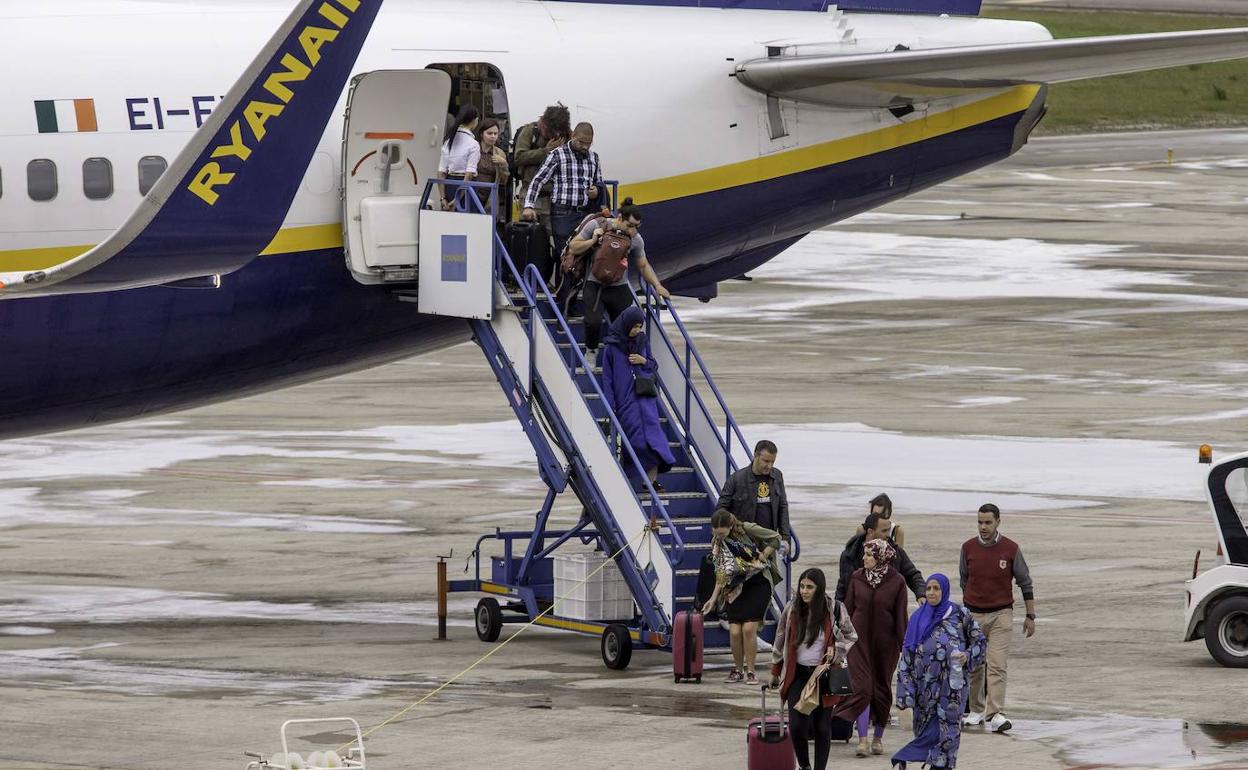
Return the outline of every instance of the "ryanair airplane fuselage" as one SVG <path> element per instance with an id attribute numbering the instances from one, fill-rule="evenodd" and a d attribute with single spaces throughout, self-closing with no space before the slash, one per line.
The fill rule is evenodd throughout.
<path id="1" fill-rule="evenodd" d="M 1050 39 L 1037 25 L 983 19 L 498 0 L 387 0 L 326 0 L 286 32 L 287 47 L 247 69 L 286 18 L 295 0 L 219 2 L 107 0 L 42 4 L 4 0 L 0 7 L 0 242 L 0 275 L 24 276 L 0 301 L 0 436 L 58 430 L 192 406 L 353 371 L 464 341 L 468 327 L 459 320 L 421 316 L 382 287 L 358 282 L 343 263 L 343 118 L 347 74 L 462 64 L 486 65 L 503 81 L 491 101 L 510 113 L 513 130 L 558 100 L 569 106 L 574 120 L 593 122 L 605 174 L 643 205 L 650 262 L 671 290 L 709 297 L 718 281 L 744 274 L 817 228 L 1007 157 L 1021 147 L 1043 112 L 1043 83 L 980 80 L 963 93 L 876 106 L 777 96 L 747 85 L 743 63 L 762 59 L 1031 43 Z M 100 254 L 107 241 L 129 231 L 128 252 Z M 354 34 L 359 58 L 330 61 Z M 177 164 L 149 191 L 167 164 L 182 155 L 186 172 Z M 221 280 L 195 282 L 196 264 Z M 320 122 L 310 111 L 324 99 Z M 239 73 L 254 75 L 249 92 Z"/>

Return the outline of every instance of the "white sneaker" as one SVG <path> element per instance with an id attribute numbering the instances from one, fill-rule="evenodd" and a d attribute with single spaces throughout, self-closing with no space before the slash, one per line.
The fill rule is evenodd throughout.
<path id="1" fill-rule="evenodd" d="M 972 712 L 962 716 L 962 725 L 970 727 L 979 726 L 983 724 L 984 720 L 984 714 Z"/>
<path id="2" fill-rule="evenodd" d="M 1004 714 L 999 712 L 992 717 L 987 723 L 992 732 L 997 733 L 1004 733 L 1012 728 L 1012 723 L 1006 718 Z"/>

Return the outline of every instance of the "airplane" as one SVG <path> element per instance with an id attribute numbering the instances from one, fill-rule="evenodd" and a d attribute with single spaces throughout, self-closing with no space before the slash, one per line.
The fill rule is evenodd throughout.
<path id="1" fill-rule="evenodd" d="M 574 121 L 591 121 L 606 174 L 642 205 L 650 262 L 674 294 L 710 299 L 721 281 L 745 275 L 812 231 L 998 161 L 1020 150 L 1044 115 L 1049 83 L 1248 56 L 1248 28 L 1058 40 L 1037 24 L 979 18 L 979 0 L 640 0 L 636 3 L 537 0 L 0 0 L 0 222 L 0 438 L 58 431 L 167 412 L 335 376 L 460 343 L 470 334 L 462 321 L 420 313 L 394 298 L 390 278 L 358 224 L 363 181 L 415 191 L 434 175 L 450 95 L 507 119 L 510 133 L 558 100 L 570 106 Z M 358 126 L 367 114 L 399 129 L 373 133 Z"/>

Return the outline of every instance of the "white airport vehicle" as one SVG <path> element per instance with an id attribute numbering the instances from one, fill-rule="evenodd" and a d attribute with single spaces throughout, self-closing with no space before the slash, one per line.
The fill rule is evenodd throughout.
<path id="1" fill-rule="evenodd" d="M 1196 556 L 1192 579 L 1186 582 L 1185 642 L 1203 638 L 1211 656 L 1219 663 L 1227 667 L 1248 668 L 1248 524 L 1248 451 L 1228 458 L 1214 465 L 1208 474 L 1207 496 L 1218 534 L 1218 545 L 1215 566 L 1200 574 L 1200 552 Z"/>

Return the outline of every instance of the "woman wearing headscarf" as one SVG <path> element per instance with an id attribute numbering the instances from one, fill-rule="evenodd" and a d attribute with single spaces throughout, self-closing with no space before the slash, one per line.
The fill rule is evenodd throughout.
<path id="1" fill-rule="evenodd" d="M 744 681 L 752 685 L 759 684 L 755 670 L 758 629 L 764 620 L 774 592 L 774 588 L 782 579 L 776 557 L 780 547 L 779 533 L 750 522 L 741 522 L 727 509 L 717 509 L 711 517 L 712 539 L 710 555 L 716 578 L 715 590 L 702 608 L 703 614 L 719 611 L 728 620 L 734 668 L 726 680 L 731 683 Z"/>
<path id="2" fill-rule="evenodd" d="M 913 728 L 915 739 L 894 754 L 892 760 L 894 767 L 906 768 L 907 762 L 921 762 L 928 768 L 955 769 L 959 749 L 961 720 L 969 690 L 969 673 L 983 664 L 987 641 L 978 624 L 963 607 L 950 601 L 950 580 L 943 574 L 933 574 L 926 583 L 926 602 L 913 613 L 905 636 L 898 675 L 898 708 L 913 710 Z"/>
<path id="3" fill-rule="evenodd" d="M 647 337 L 644 331 L 644 314 L 638 306 L 630 305 L 613 321 L 598 360 L 602 368 L 600 379 L 606 403 L 616 414 L 628 442 L 650 481 L 657 482 L 658 474 L 669 470 L 674 462 L 667 437 L 659 421 L 656 374 L 658 364 L 651 358 Z M 655 395 L 638 395 L 646 387 L 637 385 L 639 379 L 652 383 Z M 631 463 L 625 462 L 625 468 L 631 473 Z M 655 483 L 656 490 L 662 491 L 662 486 Z M 634 482 L 640 484 L 641 480 L 634 478 Z"/>
<path id="4" fill-rule="evenodd" d="M 836 711 L 836 716 L 857 720 L 858 746 L 856 755 L 883 754 L 882 737 L 889 718 L 893 697 L 891 684 L 907 628 L 908 586 L 892 564 L 897 552 L 886 539 L 867 541 L 864 547 L 864 567 L 852 573 L 844 602 L 860 638 L 849 653 L 849 668 L 853 693 Z M 874 739 L 868 744 L 867 732 L 869 723 L 874 723 Z"/>

